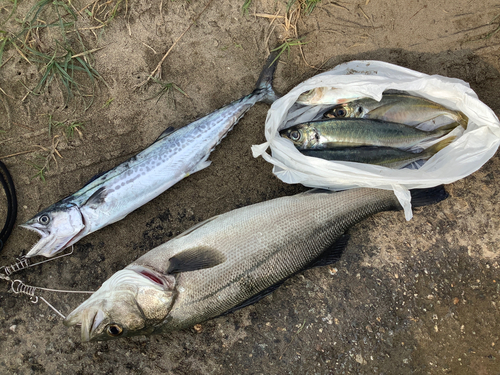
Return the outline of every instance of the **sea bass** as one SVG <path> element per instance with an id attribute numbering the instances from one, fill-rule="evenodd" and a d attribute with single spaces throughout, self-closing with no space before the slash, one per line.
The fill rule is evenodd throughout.
<path id="1" fill-rule="evenodd" d="M 324 113 L 324 118 L 367 118 L 400 123 L 408 125 L 417 125 L 423 122 L 429 121 L 441 116 L 446 116 L 466 127 L 468 119 L 462 112 L 451 110 L 435 102 L 420 97 L 404 94 L 391 94 L 383 94 L 382 98 L 379 102 L 370 98 L 366 98 L 350 101 L 346 103 L 335 106 Z"/>
<path id="2" fill-rule="evenodd" d="M 276 64 L 273 63 L 277 53 L 273 53 L 269 57 L 253 92 L 190 124 L 177 130 L 171 127 L 167 128 L 151 146 L 118 166 L 89 182 L 83 188 L 40 212 L 21 226 L 39 233 L 41 237 L 39 241 L 28 253 L 26 257 L 40 255 L 51 257 L 69 246 L 73 245 L 83 237 L 106 226 L 122 219 L 131 212 L 153 199 L 187 176 L 210 166 L 209 154 L 227 134 L 244 114 L 257 102 L 272 103 L 277 97 L 271 85 Z"/>
<path id="3" fill-rule="evenodd" d="M 386 168 L 400 169 L 405 167 L 412 163 L 422 160 L 427 160 L 451 143 L 456 137 L 449 137 L 420 152 L 416 153 L 389 147 L 365 146 L 324 149 L 302 150 L 301 153 L 307 156 L 321 158 L 327 160 L 347 161 L 370 164 L 385 166 Z"/>
<path id="4" fill-rule="evenodd" d="M 356 189 L 337 193 L 314 190 L 293 196 L 280 198 L 237 209 L 202 222 L 171 240 L 150 251 L 122 270 L 113 275 L 88 299 L 67 316 L 63 324 L 69 326 L 81 324 L 82 341 L 100 340 L 139 335 L 158 334 L 190 327 L 196 324 L 254 303 L 277 288 L 289 277 L 304 269 L 331 263 L 339 259 L 348 239 L 343 233 L 352 225 L 377 212 L 401 208 L 393 192 L 375 189 Z M 448 196 L 443 186 L 430 189 L 412 191 L 412 206 L 419 206 L 439 202 Z"/>
<path id="5" fill-rule="evenodd" d="M 281 136 L 292 141 L 297 149 L 301 150 L 312 149 L 326 149 L 336 147 L 359 146 L 378 146 L 408 149 L 422 142 L 438 138 L 449 133 L 460 124 L 457 122 L 442 126 L 432 131 L 424 131 L 407 125 L 391 122 L 378 120 L 351 118 L 344 119 L 330 119 L 308 122 L 295 125 L 280 131 Z"/>

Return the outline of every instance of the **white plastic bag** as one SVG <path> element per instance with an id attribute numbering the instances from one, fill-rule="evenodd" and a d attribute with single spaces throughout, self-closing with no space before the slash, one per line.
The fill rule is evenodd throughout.
<path id="1" fill-rule="evenodd" d="M 442 184 L 448 184 L 463 178 L 476 171 L 494 155 L 500 143 L 500 123 L 497 116 L 490 108 L 480 101 L 474 91 L 462 80 L 435 75 L 428 75 L 388 63 L 377 61 L 353 61 L 338 66 L 327 72 L 314 76 L 295 87 L 287 94 L 273 103 L 267 115 L 265 127 L 266 143 L 252 146 L 253 157 L 263 156 L 265 160 L 273 164 L 273 174 L 286 183 L 300 183 L 306 186 L 338 190 L 360 187 L 380 188 L 394 191 L 404 210 L 406 219 L 410 220 L 412 216 L 409 189 L 433 187 Z M 467 129 L 452 143 L 431 158 L 420 169 L 391 169 L 375 165 L 326 160 L 304 156 L 293 146 L 292 142 L 281 137 L 278 131 L 295 123 L 313 120 L 321 108 L 320 106 L 297 109 L 293 106 L 300 94 L 317 87 L 336 87 L 339 98 L 358 96 L 380 100 L 384 91 L 392 89 L 423 97 L 443 105 L 451 109 L 463 112 L 469 119 Z M 272 156 L 265 151 L 271 147 Z"/>

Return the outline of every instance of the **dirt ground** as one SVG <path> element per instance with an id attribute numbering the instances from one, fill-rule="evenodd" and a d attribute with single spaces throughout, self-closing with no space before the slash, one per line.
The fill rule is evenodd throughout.
<path id="1" fill-rule="evenodd" d="M 43 303 L 32 304 L 27 296 L 12 294 L 6 281 L 0 285 L 0 373 L 7 374 L 374 374 L 500 374 L 500 305 L 499 232 L 500 160 L 497 155 L 475 174 L 446 187 L 451 196 L 440 204 L 415 210 L 415 217 L 408 223 L 401 212 L 381 213 L 352 228 L 350 242 L 342 260 L 333 267 L 324 267 L 303 273 L 260 302 L 235 313 L 203 323 L 201 332 L 188 330 L 166 335 L 81 344 L 79 328 L 65 328 L 61 319 Z M 322 1 L 310 15 L 302 15 L 294 27 L 283 27 L 285 20 L 262 17 L 254 14 L 285 15 L 286 1 L 253 0 L 247 16 L 242 14 L 243 1 L 162 1 L 131 0 L 105 28 L 81 31 L 88 49 L 102 48 L 92 53 L 93 65 L 107 84 L 99 83 L 88 111 L 77 95 L 66 104 L 63 89 L 54 80 L 41 95 L 26 95 L 42 74 L 13 48 L 6 49 L 0 71 L 0 155 L 14 177 L 19 201 L 19 225 L 47 206 L 76 191 L 95 174 L 106 171 L 148 146 L 168 126 L 180 127 L 252 91 L 268 52 L 284 37 L 303 37 L 306 44 L 282 55 L 275 77 L 275 89 L 282 94 L 319 71 L 314 68 L 329 69 L 340 63 L 357 59 L 378 59 L 427 73 L 459 78 L 468 82 L 482 100 L 500 115 L 500 32 L 491 35 L 500 25 L 500 5 L 494 0 L 417 1 L 375 0 Z M 125 219 L 88 236 L 76 244 L 74 255 L 20 272 L 16 276 L 27 284 L 59 289 L 96 290 L 107 278 L 149 250 L 203 220 L 244 205 L 305 191 L 304 187 L 284 184 L 272 175 L 272 165 L 252 157 L 250 146 L 264 142 L 263 130 L 268 104 L 256 104 L 211 154 L 212 166 L 185 179 Z M 176 92 L 172 99 L 148 100 L 161 88 L 157 83 L 135 90 L 199 14 L 196 23 L 180 38 L 161 66 L 162 81 L 176 83 L 189 97 Z M 0 257 L 0 265 L 11 264 L 37 241 L 38 235 L 16 227 Z M 66 315 L 86 296 L 38 292 Z M 48 114 L 58 121 L 72 120 L 83 121 L 82 135 L 68 139 L 60 129 L 48 130 Z M 38 172 L 31 163 L 42 163 L 51 160 L 44 182 L 32 176 Z M 22 15 L 34 2 L 20 2 L 17 13 Z M 55 134 L 57 143 L 56 163 L 49 154 Z M 82 12 L 78 27 L 93 27 Z M 72 1 L 76 9 L 84 8 L 90 0 Z M 4 195 L 0 196 L 0 213 L 5 214 Z M 38 151 L 6 158 L 2 156 L 33 150 Z"/>

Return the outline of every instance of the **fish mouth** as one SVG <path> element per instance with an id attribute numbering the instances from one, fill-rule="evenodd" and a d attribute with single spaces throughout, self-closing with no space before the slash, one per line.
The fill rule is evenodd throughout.
<path id="1" fill-rule="evenodd" d="M 28 224 L 21 224 L 20 227 L 31 230 L 39 234 L 41 237 L 39 240 L 26 255 L 26 258 L 28 258 L 39 255 L 47 257 L 52 257 L 61 250 L 67 247 L 68 244 L 82 232 L 85 229 L 83 228 L 73 236 L 62 238 L 58 238 L 56 235 L 49 231 L 34 227 Z"/>
<path id="2" fill-rule="evenodd" d="M 81 342 L 88 342 L 92 340 L 98 333 L 98 329 L 103 323 L 107 318 L 105 313 L 101 309 L 97 308 L 86 310 L 81 311 L 78 309 L 74 311 L 69 315 L 68 315 L 64 321 L 64 325 L 67 326 L 81 325 Z"/>
<path id="3" fill-rule="evenodd" d="M 77 229 L 76 233 L 74 232 L 65 236 L 61 236 L 56 227 L 46 228 L 42 228 L 38 226 L 38 223 L 32 223 L 33 219 L 23 224 L 19 225 L 21 227 L 38 233 L 41 237 L 39 240 L 26 255 L 25 257 L 28 258 L 36 256 L 43 256 L 50 258 L 73 243 L 85 234 L 86 223 L 84 217 L 78 209 L 78 212 L 81 216 L 81 227 Z"/>

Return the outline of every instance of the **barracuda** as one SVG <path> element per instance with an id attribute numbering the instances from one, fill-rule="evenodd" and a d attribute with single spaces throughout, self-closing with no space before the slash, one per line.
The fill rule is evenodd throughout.
<path id="1" fill-rule="evenodd" d="M 171 127 L 167 128 L 152 145 L 140 153 L 90 182 L 77 192 L 63 199 L 40 212 L 21 226 L 39 233 L 41 238 L 25 257 L 32 257 L 36 255 L 51 257 L 80 240 L 84 236 L 122 219 L 131 212 L 153 199 L 187 176 L 208 167 L 211 163 L 207 159 L 214 148 L 227 134 L 245 113 L 257 102 L 272 103 L 277 97 L 272 88 L 271 83 L 276 64 L 272 63 L 276 57 L 276 53 L 272 53 L 269 57 L 253 92 L 194 122 L 177 130 Z"/>
<path id="2" fill-rule="evenodd" d="M 280 198 L 237 209 L 202 222 L 184 233 L 147 253 L 103 283 L 100 289 L 71 313 L 63 322 L 68 326 L 81 324 L 82 341 L 111 339 L 139 335 L 158 334 L 190 327 L 197 323 L 252 304 L 279 287 L 287 278 L 302 270 L 331 263 L 339 259 L 347 241 L 344 232 L 352 225 L 375 213 L 401 208 L 393 192 L 373 189 L 357 189 L 337 193 L 315 190 L 294 196 Z M 412 206 L 419 206 L 438 202 L 448 197 L 443 187 L 412 192 Z"/>

